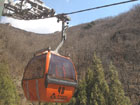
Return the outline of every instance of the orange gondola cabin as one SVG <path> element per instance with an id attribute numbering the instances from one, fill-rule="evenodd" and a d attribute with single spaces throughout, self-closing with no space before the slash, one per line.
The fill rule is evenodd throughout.
<path id="1" fill-rule="evenodd" d="M 77 85 L 77 74 L 74 66 L 71 60 L 67 57 L 62 56 L 54 53 L 50 51 L 47 52 L 47 53 L 39 55 L 37 55 L 31 59 L 25 69 L 25 70 L 22 81 L 22 86 L 24 91 L 25 97 L 26 95 L 27 100 L 33 101 L 46 102 L 58 102 L 62 103 L 69 102 L 73 95 L 76 87 Z"/>

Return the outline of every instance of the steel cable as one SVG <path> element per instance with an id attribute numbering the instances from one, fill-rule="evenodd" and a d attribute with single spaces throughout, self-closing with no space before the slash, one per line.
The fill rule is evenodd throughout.
<path id="1" fill-rule="evenodd" d="M 117 3 L 110 4 L 102 6 L 91 8 L 80 10 L 72 12 L 66 13 L 62 13 L 65 15 L 69 15 L 78 13 L 83 12 L 89 11 L 102 8 L 113 6 L 127 3 L 131 2 L 140 1 L 138 0 L 127 0 L 129 1 L 125 1 Z"/>

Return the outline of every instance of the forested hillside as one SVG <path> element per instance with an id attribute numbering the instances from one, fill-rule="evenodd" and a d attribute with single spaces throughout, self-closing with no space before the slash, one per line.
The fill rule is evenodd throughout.
<path id="1" fill-rule="evenodd" d="M 69 55 L 74 62 L 78 73 L 78 77 L 80 81 L 85 76 L 87 69 L 92 63 L 94 52 L 101 60 L 105 69 L 105 79 L 109 71 L 108 66 L 111 61 L 115 65 L 117 69 L 119 74 L 119 78 L 122 83 L 125 90 L 125 94 L 129 97 L 133 105 L 138 105 L 140 102 L 140 6 L 138 5 L 129 11 L 118 16 L 114 17 L 108 17 L 104 19 L 101 19 L 69 28 L 67 32 L 67 39 L 64 46 L 60 49 L 60 54 L 67 56 Z M 60 40 L 60 34 L 61 33 L 57 32 L 53 34 L 43 35 L 39 35 L 34 33 L 28 32 L 14 28 L 8 25 L 0 24 L 0 62 L 9 64 L 9 72 L 12 79 L 16 85 L 18 93 L 22 100 L 21 101 L 22 105 L 26 105 L 22 103 L 26 103 L 24 97 L 21 86 L 21 81 L 24 69 L 29 60 L 35 52 L 41 49 L 45 49 L 51 46 L 52 50 L 56 48 Z"/>

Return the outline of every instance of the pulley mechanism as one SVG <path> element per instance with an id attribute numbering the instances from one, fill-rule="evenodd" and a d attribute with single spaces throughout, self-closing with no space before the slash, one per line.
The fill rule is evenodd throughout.
<path id="1" fill-rule="evenodd" d="M 11 0 L 5 0 L 4 5 L 4 10 L 3 8 L 2 16 L 13 17 L 11 18 L 26 20 L 44 19 L 45 18 L 54 17 L 55 13 L 54 9 L 52 9 L 46 6 L 45 5 L 41 0 L 15 0 L 17 1 Z"/>

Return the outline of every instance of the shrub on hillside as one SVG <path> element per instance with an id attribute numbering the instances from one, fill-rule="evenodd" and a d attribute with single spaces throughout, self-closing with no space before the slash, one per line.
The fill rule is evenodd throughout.
<path id="1" fill-rule="evenodd" d="M 19 99 L 17 94 L 15 86 L 12 81 L 8 73 L 8 69 L 7 65 L 3 64 L 0 63 L 0 105 L 19 105 L 19 100 L 17 99 Z"/>

